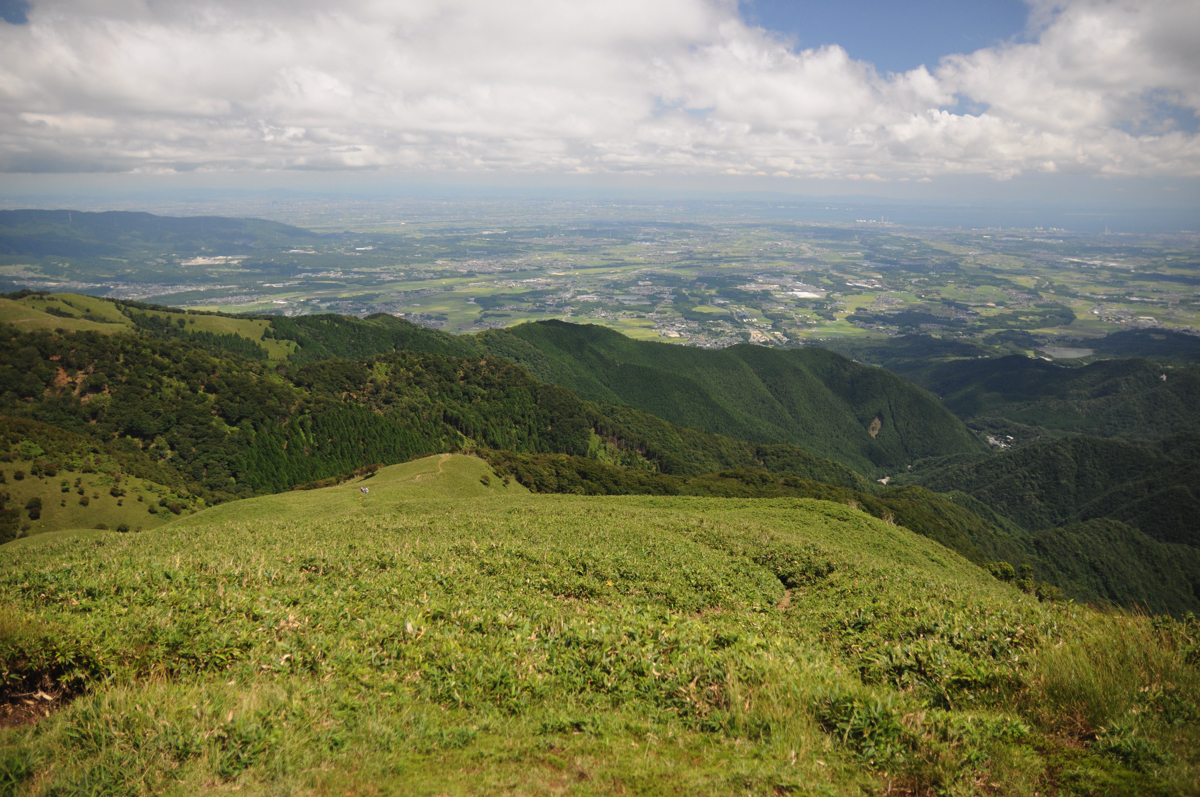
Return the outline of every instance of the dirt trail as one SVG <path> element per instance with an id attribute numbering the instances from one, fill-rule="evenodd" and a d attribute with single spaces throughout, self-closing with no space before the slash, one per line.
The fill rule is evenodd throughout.
<path id="1" fill-rule="evenodd" d="M 785 589 L 785 593 L 783 599 L 778 603 L 776 608 L 781 611 L 786 610 L 790 604 L 792 593 L 790 589 Z"/>
<path id="2" fill-rule="evenodd" d="M 443 473 L 443 465 L 451 456 L 451 454 L 443 454 L 439 457 L 437 474 Z M 435 475 L 433 474 L 420 474 L 415 477 L 413 481 L 418 482 L 423 478 L 430 475 Z"/>

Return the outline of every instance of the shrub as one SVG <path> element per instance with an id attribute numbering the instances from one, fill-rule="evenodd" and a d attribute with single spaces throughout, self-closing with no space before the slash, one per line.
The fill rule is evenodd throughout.
<path id="1" fill-rule="evenodd" d="M 995 578 L 1001 581 L 1008 582 L 1012 581 L 1016 576 L 1016 572 L 1012 565 L 1006 561 L 988 562 L 983 564 Z"/>
<path id="2" fill-rule="evenodd" d="M 818 701 L 815 714 L 822 727 L 855 752 L 860 760 L 882 769 L 886 765 L 904 760 L 913 743 L 911 734 L 900 721 L 900 714 L 889 699 L 842 695 L 835 697 L 827 697 Z"/>
<path id="3" fill-rule="evenodd" d="M 19 481 L 24 480 L 25 476 L 25 472 L 19 469 L 18 470 L 14 470 L 13 475 L 14 480 Z"/>
<path id="4" fill-rule="evenodd" d="M 79 505 L 86 507 L 90 504 L 90 499 L 85 494 L 79 498 Z"/>
<path id="5" fill-rule="evenodd" d="M 130 529 L 129 525 L 125 523 L 122 523 L 117 525 L 117 531 L 123 533 L 127 533 Z"/>

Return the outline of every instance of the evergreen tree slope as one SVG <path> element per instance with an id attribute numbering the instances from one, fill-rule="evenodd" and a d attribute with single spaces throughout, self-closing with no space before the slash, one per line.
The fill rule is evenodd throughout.
<path id="1" fill-rule="evenodd" d="M 920 378 L 920 383 L 941 397 L 947 407 L 965 421 L 985 426 L 998 420 L 1047 429 L 1059 433 L 1073 433 L 1133 440 L 1153 440 L 1200 427 L 1197 409 L 1200 405 L 1200 368 L 1186 365 L 1166 366 L 1144 359 L 1098 361 L 1082 367 L 1066 367 L 1038 359 L 1015 355 L 997 359 L 967 360 L 941 364 Z"/>
<path id="2" fill-rule="evenodd" d="M 904 481 L 919 483 L 937 492 L 963 491 L 1032 531 L 1082 520 L 1106 517 L 1123 521 L 1162 542 L 1200 546 L 1200 462 L 1167 456 L 1158 448 L 1083 436 L 1039 442 L 991 456 L 965 456 L 934 460 L 901 477 Z"/>
<path id="3" fill-rule="evenodd" d="M 1110 334 L 1089 344 L 1098 354 L 1119 357 L 1139 357 L 1195 363 L 1200 363 L 1200 337 L 1195 335 L 1168 329 L 1146 329 L 1142 330 L 1124 330 Z"/>
<path id="4" fill-rule="evenodd" d="M 844 416 L 847 409 L 854 421 L 845 431 L 853 434 L 863 456 L 883 468 L 893 468 L 937 452 L 948 453 L 980 450 L 979 441 L 960 423 L 955 422 L 935 397 L 883 369 L 863 366 L 837 354 L 820 349 L 778 350 L 752 346 L 740 346 L 737 355 L 752 367 L 756 375 L 788 409 L 791 416 L 802 417 L 810 401 L 816 402 L 815 389 L 795 393 L 796 387 L 818 383 L 834 397 Z M 868 443 L 860 434 L 864 427 L 870 433 L 876 421 L 879 427 Z M 815 429 L 812 436 L 828 434 Z"/>
<path id="5" fill-rule="evenodd" d="M 475 339 L 480 348 L 526 365 L 538 378 L 568 387 L 583 398 L 630 405 L 680 425 L 759 443 L 787 442 L 865 473 L 876 474 L 900 468 L 919 457 L 981 450 L 981 445 L 967 428 L 932 397 L 888 372 L 856 364 L 835 354 L 813 349 L 784 351 L 744 345 L 717 351 L 632 340 L 606 328 L 540 321 L 478 335 Z"/>
<path id="6" fill-rule="evenodd" d="M 1027 541 L 1027 549 L 1036 562 L 1039 576 L 1059 586 L 1067 596 L 1083 600 L 1127 607 L 1138 607 L 1156 613 L 1182 614 L 1200 610 L 1200 579 L 1196 570 L 1200 562 L 1200 552 L 1189 546 L 1164 544 L 1118 521 L 1107 519 L 1093 519 L 1035 533 Z"/>
<path id="7" fill-rule="evenodd" d="M 381 313 L 361 319 L 333 314 L 318 314 L 293 318 L 271 317 L 271 328 L 267 335 L 276 339 L 295 341 L 299 346 L 289 359 L 299 364 L 310 363 L 336 358 L 361 359 L 380 354 L 413 351 L 460 357 L 473 356 L 479 354 L 467 339 L 424 328 L 405 320 Z"/>

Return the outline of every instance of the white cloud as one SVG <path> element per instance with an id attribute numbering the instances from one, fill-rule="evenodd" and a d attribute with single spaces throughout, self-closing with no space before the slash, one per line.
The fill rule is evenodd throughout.
<path id="1" fill-rule="evenodd" d="M 0 25 L 0 168 L 9 171 L 339 169 L 378 168 L 451 172 L 506 171 L 777 174 L 811 178 L 897 179 L 968 173 L 1006 177 L 1025 171 L 1149 175 L 1200 175 L 1200 140 L 1171 120 L 1200 110 L 1200 6 L 1192 0 L 1034 2 L 1035 40 L 949 57 L 933 69 L 886 76 L 835 47 L 798 51 L 738 18 L 733 0 L 689 0 L 497 3 L 480 0 L 350 0 L 337 4 L 256 0 L 164 3 L 147 0 L 34 0 L 27 26 Z"/>

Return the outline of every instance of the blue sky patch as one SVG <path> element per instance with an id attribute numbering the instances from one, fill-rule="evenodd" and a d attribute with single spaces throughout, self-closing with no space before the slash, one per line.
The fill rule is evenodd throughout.
<path id="1" fill-rule="evenodd" d="M 803 49 L 833 44 L 841 45 L 853 58 L 870 62 L 881 72 L 903 72 L 923 65 L 932 70 L 943 56 L 956 53 L 967 53 L 1015 38 L 1020 39 L 1026 27 L 1029 7 L 1019 0 L 985 0 L 981 2 L 964 2 L 953 0 L 922 0 L 900 3 L 883 0 L 841 0 L 837 2 L 806 0 L 742 0 L 738 7 L 747 23 L 761 26 L 794 40 L 797 47 Z"/>
<path id="2" fill-rule="evenodd" d="M 22 25 L 27 23 L 27 14 L 29 10 L 29 4 L 23 0 L 0 0 L 0 19 L 7 23 L 17 25 Z"/>

